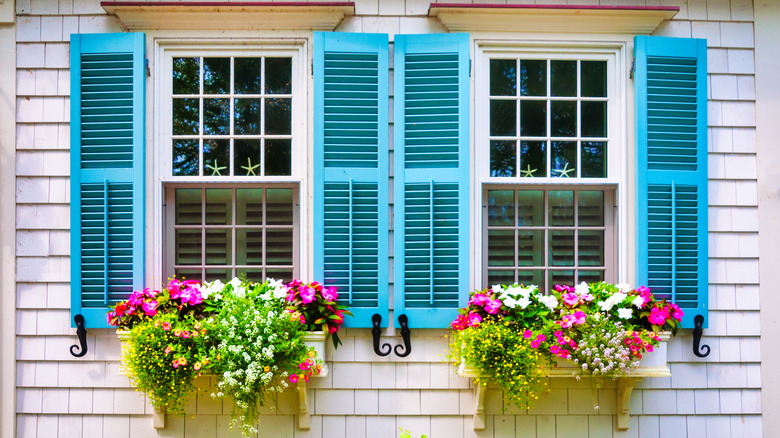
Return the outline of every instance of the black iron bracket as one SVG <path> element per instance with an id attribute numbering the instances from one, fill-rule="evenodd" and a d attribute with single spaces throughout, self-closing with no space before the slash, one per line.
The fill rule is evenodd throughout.
<path id="1" fill-rule="evenodd" d="M 693 351 L 696 356 L 701 358 L 706 357 L 710 354 L 710 347 L 707 345 L 701 344 L 701 340 L 703 332 L 703 327 L 704 317 L 701 315 L 696 315 L 694 318 L 693 341 Z"/>
<path id="2" fill-rule="evenodd" d="M 373 348 L 376 355 L 383 357 L 391 354 L 392 348 L 389 343 L 385 343 L 380 350 L 380 342 L 381 330 L 380 326 L 381 322 L 381 315 L 375 313 L 372 317 L 372 324 L 373 326 L 372 330 L 373 344 Z"/>
<path id="3" fill-rule="evenodd" d="M 78 337 L 80 345 L 79 344 L 75 344 L 70 347 L 70 353 L 75 357 L 81 357 L 85 355 L 88 351 L 87 344 L 86 335 L 87 337 L 87 331 L 85 327 L 85 320 L 82 314 L 78 314 L 74 316 L 74 321 L 77 327 L 76 333 Z"/>
<path id="4" fill-rule="evenodd" d="M 395 354 L 399 357 L 404 357 L 408 356 L 411 352 L 411 342 L 410 338 L 411 332 L 408 326 L 408 318 L 405 314 L 401 314 L 398 318 L 399 323 L 401 327 L 401 334 L 403 341 L 403 345 L 399 344 L 395 346 L 394 350 Z M 402 349 L 402 352 L 399 352 L 399 349 Z"/>

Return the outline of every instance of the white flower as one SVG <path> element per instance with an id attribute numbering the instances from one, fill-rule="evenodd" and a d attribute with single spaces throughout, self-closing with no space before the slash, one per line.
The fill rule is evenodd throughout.
<path id="1" fill-rule="evenodd" d="M 629 284 L 625 283 L 620 283 L 615 285 L 618 289 L 621 292 L 625 292 L 623 293 L 629 292 L 633 289 L 632 288 Z"/>
<path id="2" fill-rule="evenodd" d="M 523 309 L 525 309 L 531 303 L 530 299 L 526 296 L 522 296 L 519 300 L 516 300 L 517 305 L 518 305 Z"/>
<path id="3" fill-rule="evenodd" d="M 634 306 L 638 308 L 641 308 L 644 304 L 644 298 L 640 296 L 638 296 L 630 303 Z"/>
<path id="4" fill-rule="evenodd" d="M 519 301 L 510 296 L 505 296 L 502 300 L 503 304 L 510 308 L 513 308 L 517 306 L 518 302 Z"/>
<path id="5" fill-rule="evenodd" d="M 275 289 L 280 288 L 284 286 L 283 280 L 279 279 L 280 280 L 276 280 L 272 278 L 267 278 L 266 281 L 268 282 L 268 286 L 273 289 Z"/>
<path id="6" fill-rule="evenodd" d="M 505 290 L 504 289 L 501 285 L 497 284 L 495 285 L 493 285 L 491 289 L 493 293 L 501 293 Z"/>
<path id="7" fill-rule="evenodd" d="M 614 294 L 608 299 L 612 301 L 613 301 L 614 304 L 619 304 L 628 296 L 624 293 L 619 292 Z"/>
<path id="8" fill-rule="evenodd" d="M 618 314 L 619 318 L 624 319 L 628 319 L 632 317 L 633 310 L 630 308 L 619 308 L 618 310 Z"/>
<path id="9" fill-rule="evenodd" d="M 214 294 L 223 290 L 225 285 L 218 279 L 210 283 L 204 283 L 199 289 L 203 298 L 208 299 L 211 294 Z"/>
<path id="10" fill-rule="evenodd" d="M 516 296 L 522 293 L 523 289 L 516 285 L 514 285 L 507 288 L 506 289 L 504 293 L 505 295 Z"/>
<path id="11" fill-rule="evenodd" d="M 582 281 L 580 284 L 575 286 L 575 292 L 577 295 L 581 295 L 586 294 L 589 292 L 589 287 L 586 282 Z"/>
<path id="12" fill-rule="evenodd" d="M 549 296 L 542 296 L 538 298 L 539 301 L 546 306 L 551 310 L 553 310 L 558 306 L 558 302 L 556 297 L 551 295 Z"/>

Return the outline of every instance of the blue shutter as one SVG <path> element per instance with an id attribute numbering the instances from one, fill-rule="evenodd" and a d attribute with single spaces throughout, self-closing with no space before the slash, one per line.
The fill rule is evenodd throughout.
<path id="1" fill-rule="evenodd" d="M 635 40 L 635 76 L 637 128 L 637 281 L 650 287 L 657 297 L 673 300 L 686 312 L 681 326 L 692 328 L 694 315 L 703 315 L 706 328 L 708 303 L 707 197 L 707 145 L 706 40 L 639 36 Z"/>
<path id="2" fill-rule="evenodd" d="M 71 289 L 71 315 L 83 314 L 87 328 L 109 327 L 106 318 L 108 305 L 127 298 L 133 290 L 144 288 L 144 170 L 145 34 L 141 33 L 118 33 L 114 34 L 75 34 L 71 36 Z"/>
<path id="3" fill-rule="evenodd" d="M 352 327 L 372 327 L 372 314 L 381 314 L 385 326 L 388 320 L 389 294 L 388 268 L 389 245 L 389 170 L 388 137 L 389 51 L 388 34 L 314 33 L 314 256 L 315 278 L 327 286 L 337 286 L 340 300 L 349 306 L 355 317 L 346 319 L 346 325 Z"/>
<path id="4" fill-rule="evenodd" d="M 458 307 L 464 305 L 469 291 L 469 135 L 469 34 L 432 34 L 428 35 L 397 35 L 394 44 L 394 279 L 394 307 L 396 315 L 407 314 L 410 328 L 444 328 L 456 315 Z"/>

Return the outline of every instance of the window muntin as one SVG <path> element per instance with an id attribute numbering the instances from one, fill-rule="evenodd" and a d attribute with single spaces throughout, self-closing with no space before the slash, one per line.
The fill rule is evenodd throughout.
<path id="1" fill-rule="evenodd" d="M 243 275 L 252 280 L 261 281 L 267 277 L 280 278 L 289 281 L 297 275 L 296 265 L 298 242 L 298 189 L 292 185 L 270 185 L 240 184 L 229 187 L 210 185 L 189 185 L 166 186 L 166 200 L 174 207 L 166 219 L 168 246 L 167 264 L 171 275 L 183 278 L 211 281 L 217 279 L 223 280 Z"/>
<path id="2" fill-rule="evenodd" d="M 174 57 L 172 61 L 171 129 L 172 171 L 173 176 L 249 177 L 262 176 L 292 176 L 293 59 L 288 56 L 249 56 L 212 57 L 208 56 Z"/>
<path id="3" fill-rule="evenodd" d="M 485 260 L 483 266 L 483 276 L 486 285 L 520 283 L 538 285 L 543 292 L 556 284 L 575 284 L 582 281 L 591 282 L 611 279 L 614 266 L 614 225 L 613 220 L 614 190 L 596 187 L 554 186 L 521 188 L 492 186 L 485 188 L 483 195 L 483 236 Z"/>
<path id="4" fill-rule="evenodd" d="M 489 121 L 490 177 L 553 178 L 607 178 L 608 112 L 607 60 L 600 60 L 516 57 L 489 59 Z"/>

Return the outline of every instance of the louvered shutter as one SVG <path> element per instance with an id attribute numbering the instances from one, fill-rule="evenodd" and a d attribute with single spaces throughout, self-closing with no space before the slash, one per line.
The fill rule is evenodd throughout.
<path id="1" fill-rule="evenodd" d="M 133 290 L 144 288 L 144 162 L 145 36 L 142 32 L 111 34 L 73 34 L 71 39 L 71 261 L 72 315 L 83 314 L 87 328 L 108 327 L 106 315 L 108 305 L 127 298 Z"/>
<path id="2" fill-rule="evenodd" d="M 407 314 L 410 328 L 443 328 L 455 317 L 458 307 L 465 304 L 469 286 L 468 254 L 469 250 L 469 65 L 468 34 L 433 34 L 429 35 L 397 35 L 394 44 L 394 307 L 396 315 Z"/>
<path id="3" fill-rule="evenodd" d="M 337 286 L 340 301 L 348 305 L 355 317 L 346 319 L 346 325 L 353 327 L 371 327 L 373 313 L 381 314 L 384 326 L 388 322 L 389 190 L 388 126 L 389 46 L 387 34 L 360 34 L 315 32 L 314 37 L 314 207 L 314 250 L 315 278 L 327 286 Z"/>
<path id="4" fill-rule="evenodd" d="M 684 309 L 683 327 L 692 328 L 694 315 L 703 315 L 707 326 L 708 295 L 707 254 L 707 153 L 706 40 L 639 36 L 635 40 L 635 76 L 637 127 L 637 236 L 638 284 L 647 284 L 658 298 L 671 299 Z"/>

